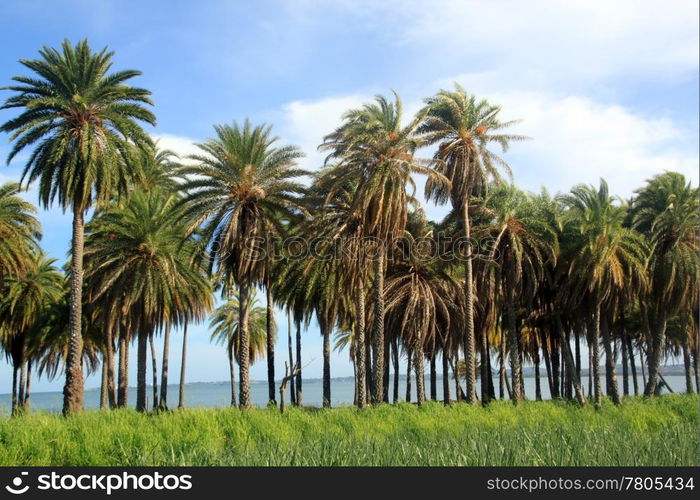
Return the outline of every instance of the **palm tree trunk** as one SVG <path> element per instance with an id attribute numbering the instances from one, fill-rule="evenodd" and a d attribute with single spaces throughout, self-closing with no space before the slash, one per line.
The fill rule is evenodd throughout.
<path id="1" fill-rule="evenodd" d="M 357 287 L 357 309 L 355 312 L 355 351 L 357 374 L 357 407 L 362 408 L 367 407 L 367 370 L 366 363 L 367 363 L 365 346 L 366 342 L 365 335 L 365 289 L 361 282 Z"/>
<path id="2" fill-rule="evenodd" d="M 289 369 L 293 371 L 295 366 L 293 356 L 292 324 L 291 310 L 288 309 L 288 345 Z M 292 376 L 290 379 L 290 400 L 292 405 L 296 405 L 296 398 L 295 377 Z"/>
<path id="3" fill-rule="evenodd" d="M 634 349 L 632 343 L 631 336 L 624 332 L 623 341 L 627 346 L 628 356 L 634 392 L 635 396 L 639 394 L 639 389 L 638 384 L 636 366 L 635 367 Z"/>
<path id="4" fill-rule="evenodd" d="M 547 338 L 543 332 L 541 335 L 542 347 L 542 351 L 547 377 L 548 386 L 550 397 L 552 399 L 553 389 L 553 380 L 552 376 L 551 363 L 549 351 L 549 342 Z"/>
<path id="5" fill-rule="evenodd" d="M 552 375 L 552 391 L 551 395 L 552 399 L 559 399 L 561 396 L 561 376 L 560 353 L 558 337 L 553 337 L 551 344 L 551 348 L 550 359 Z"/>
<path id="6" fill-rule="evenodd" d="M 18 398 L 18 405 L 17 407 L 20 412 L 23 410 L 24 406 L 25 395 L 26 375 L 26 362 L 24 359 L 23 355 L 20 364 L 19 389 Z"/>
<path id="7" fill-rule="evenodd" d="M 700 343 L 696 332 L 694 331 L 695 336 L 694 343 L 695 348 L 692 353 L 694 373 L 695 379 L 695 387 L 700 394 L 700 370 L 698 364 L 698 359 L 700 356 Z"/>
<path id="8" fill-rule="evenodd" d="M 580 335 L 575 334 L 575 365 L 576 375 L 580 383 L 582 378 L 581 375 L 581 356 L 580 339 Z"/>
<path id="9" fill-rule="evenodd" d="M 396 404 L 399 398 L 399 353 L 398 338 L 394 338 L 393 345 L 392 354 L 394 375 L 393 380 L 393 403 Z"/>
<path id="10" fill-rule="evenodd" d="M 597 302 L 594 309 L 593 322 L 593 330 L 591 336 L 592 365 L 594 398 L 594 404 L 596 408 L 600 408 L 601 402 L 601 393 L 599 367 L 600 363 L 599 342 L 600 337 L 601 317 L 600 304 Z"/>
<path id="11" fill-rule="evenodd" d="M 356 362 L 356 358 L 354 353 L 354 349 L 355 348 L 351 347 L 351 362 L 353 370 L 353 384 L 354 388 L 353 401 L 353 405 L 357 406 L 358 402 L 358 396 L 359 392 L 358 385 L 358 378 Z"/>
<path id="12" fill-rule="evenodd" d="M 647 351 L 648 371 L 648 380 L 645 387 L 644 395 L 649 396 L 655 394 L 657 388 L 661 362 L 662 361 L 664 344 L 666 327 L 666 316 L 660 313 L 660 318 L 657 319 L 652 340 L 652 351 L 650 356 Z"/>
<path id="13" fill-rule="evenodd" d="M 457 351 L 455 353 L 455 358 L 453 361 L 452 370 L 455 383 L 456 395 L 457 393 L 456 400 L 457 402 L 466 401 L 466 396 L 461 386 L 459 374 L 459 359 Z"/>
<path id="14" fill-rule="evenodd" d="M 18 413 L 18 368 L 16 364 L 13 364 L 12 392 L 11 405 L 11 415 L 15 417 Z"/>
<path id="15" fill-rule="evenodd" d="M 240 386 L 239 390 L 240 404 L 240 409 L 247 409 L 251 407 L 249 372 L 250 349 L 249 328 L 249 284 L 240 284 L 239 289 L 239 356 Z"/>
<path id="16" fill-rule="evenodd" d="M 516 327 L 516 322 L 515 309 L 513 301 L 513 294 L 510 289 L 508 292 L 508 309 L 510 356 L 510 361 L 512 384 L 512 391 L 511 398 L 514 404 L 518 404 L 522 400 L 521 385 L 521 374 L 520 355 L 518 335 Z"/>
<path id="17" fill-rule="evenodd" d="M 373 329 L 373 381 L 372 402 L 376 404 L 383 401 L 385 356 L 384 349 L 384 261 L 385 257 L 383 249 L 375 262 L 375 281 L 374 285 L 375 297 L 375 315 Z"/>
<path id="18" fill-rule="evenodd" d="M 235 408 L 237 404 L 236 389 L 235 366 L 234 341 L 230 341 L 229 343 L 228 356 L 229 360 L 230 378 L 231 398 L 230 405 Z"/>
<path id="19" fill-rule="evenodd" d="M 152 409 L 155 410 L 158 405 L 158 389 L 157 366 L 156 351 L 153 339 L 154 335 L 149 335 L 149 342 L 151 354 L 152 368 L 152 388 L 153 394 Z"/>
<path id="20" fill-rule="evenodd" d="M 323 407 L 331 407 L 331 384 L 330 361 L 331 350 L 330 333 L 330 328 L 326 325 L 325 325 L 322 332 L 323 338 Z"/>
<path id="21" fill-rule="evenodd" d="M 412 362 L 413 354 L 412 350 L 407 346 L 407 360 L 406 383 L 406 388 L 405 401 L 410 403 L 411 399 L 411 384 Z"/>
<path id="22" fill-rule="evenodd" d="M 302 351 L 301 342 L 301 321 L 297 319 L 296 324 L 296 354 L 297 372 L 296 379 L 296 404 L 298 407 L 302 407 L 302 376 L 301 355 Z"/>
<path id="23" fill-rule="evenodd" d="M 610 334 L 610 330 L 608 327 L 607 315 L 604 315 L 601 320 L 602 324 L 602 329 L 601 333 L 603 337 L 604 348 L 606 355 L 606 374 L 608 394 L 615 405 L 620 405 L 620 399 L 616 372 L 615 359 L 611 344 Z"/>
<path id="24" fill-rule="evenodd" d="M 83 266 L 84 238 L 84 210 L 76 200 L 73 207 L 73 224 L 71 258 L 70 289 L 69 334 L 69 343 L 65 369 L 66 381 L 63 392 L 64 396 L 63 409 L 64 415 L 80 412 L 83 408 L 84 392 L 84 387 L 82 367 L 82 332 L 81 328 L 82 310 Z"/>
<path id="25" fill-rule="evenodd" d="M 588 398 L 592 397 L 593 391 L 593 374 L 592 351 L 590 347 L 590 345 L 589 347 L 589 351 L 588 355 L 589 361 L 588 386 Z"/>
<path id="26" fill-rule="evenodd" d="M 107 388 L 107 400 L 110 408 L 115 408 L 116 404 L 115 397 L 115 389 L 114 344 L 113 332 L 111 327 L 107 328 L 105 343 L 106 343 L 106 359 L 102 362 L 106 362 Z"/>
<path id="27" fill-rule="evenodd" d="M 571 375 L 575 397 L 579 405 L 584 406 L 586 401 L 581 382 L 581 380 L 576 370 L 574 358 L 571 349 L 570 342 L 565 342 L 563 347 L 564 361 L 568 371 Z M 561 317 L 557 317 L 557 325 L 560 335 L 564 335 L 564 330 Z"/>
<path id="28" fill-rule="evenodd" d="M 269 403 L 276 404 L 275 375 L 274 356 L 275 338 L 276 340 L 274 317 L 274 304 L 273 300 L 270 280 L 268 275 L 266 286 L 267 305 L 266 320 L 267 363 L 268 391 L 268 397 Z"/>
<path id="29" fill-rule="evenodd" d="M 686 383 L 686 391 L 689 395 L 694 393 L 692 376 L 691 359 L 689 346 L 687 332 L 682 332 L 683 338 L 682 343 L 684 363 Z"/>
<path id="30" fill-rule="evenodd" d="M 647 384 L 647 375 L 645 370 L 646 362 L 645 364 L 644 353 L 640 344 L 639 349 L 639 354 L 640 364 L 642 375 L 642 381 L 645 388 Z"/>
<path id="31" fill-rule="evenodd" d="M 164 333 L 163 354 L 161 373 L 161 378 L 160 397 L 158 405 L 161 410 L 168 410 L 167 401 L 168 380 L 169 362 L 169 350 L 171 327 L 170 321 L 166 325 Z"/>
<path id="32" fill-rule="evenodd" d="M 128 403 L 128 356 L 129 344 L 127 339 L 126 332 L 122 332 L 119 339 L 119 364 L 118 383 L 117 406 L 120 407 L 126 407 Z"/>
<path id="33" fill-rule="evenodd" d="M 184 409 L 185 399 L 185 379 L 186 357 L 187 335 L 188 325 L 185 321 L 183 333 L 183 338 L 181 360 L 181 365 L 179 385 L 179 392 L 178 409 Z"/>
<path id="34" fill-rule="evenodd" d="M 621 332 L 621 348 L 622 366 L 623 396 L 625 397 L 629 396 L 629 377 L 628 358 L 628 354 L 627 345 L 624 336 L 625 336 L 623 329 Z"/>
<path id="35" fill-rule="evenodd" d="M 536 401 L 541 401 L 542 399 L 541 387 L 540 372 L 540 363 L 539 348 L 535 348 L 534 357 L 535 386 L 535 397 Z"/>
<path id="36" fill-rule="evenodd" d="M 383 377 L 383 392 L 382 390 L 383 397 L 382 401 L 389 404 L 389 394 L 390 372 L 390 364 L 389 362 L 391 354 L 391 348 L 390 339 L 389 335 L 384 335 L 384 352 L 383 356 L 384 360 Z"/>
<path id="37" fill-rule="evenodd" d="M 366 341 L 365 336 L 365 290 L 363 284 L 359 283 L 357 287 L 357 308 L 355 312 L 355 356 L 357 383 L 357 407 L 362 408 L 367 407 L 367 369 L 366 365 L 367 361 L 366 356 L 365 345 Z"/>
<path id="38" fill-rule="evenodd" d="M 450 403 L 449 375 L 449 367 L 448 356 L 446 347 L 444 347 L 441 355 L 442 361 L 442 370 L 443 392 L 443 401 L 445 405 L 449 405 Z"/>
<path id="39" fill-rule="evenodd" d="M 415 365 L 414 367 L 416 380 L 417 398 L 417 402 L 420 407 L 425 401 L 425 391 L 424 368 L 424 359 L 425 359 L 422 342 L 420 340 L 416 343 L 415 354 Z"/>
<path id="40" fill-rule="evenodd" d="M 466 334 L 464 340 L 464 345 L 466 372 L 466 376 L 467 402 L 471 404 L 476 401 L 476 370 L 475 347 L 474 314 L 473 277 L 471 233 L 469 210 L 469 199 L 466 199 L 463 204 L 463 222 L 465 234 L 466 248 L 465 273 L 465 316 Z"/>
<path id="41" fill-rule="evenodd" d="M 25 413 L 29 411 L 30 405 L 31 386 L 32 374 L 32 361 L 28 359 L 27 363 L 26 386 L 25 392 L 24 396 L 23 407 Z"/>
<path id="42" fill-rule="evenodd" d="M 374 381 L 372 365 L 372 339 L 371 335 L 372 333 L 370 329 L 366 329 L 365 334 L 366 335 L 365 340 L 365 377 L 366 383 L 365 390 L 366 392 L 365 399 L 369 405 L 372 401 L 372 393 L 374 386 Z"/>
<path id="43" fill-rule="evenodd" d="M 136 410 L 144 413 L 147 409 L 146 383 L 148 338 L 147 332 L 142 330 L 138 335 L 137 368 L 137 393 Z"/>
<path id="44" fill-rule="evenodd" d="M 487 405 L 490 399 L 489 384 L 491 380 L 488 361 L 489 355 L 488 337 L 486 332 L 482 332 L 480 336 L 480 341 L 481 373 L 480 371 L 481 379 L 481 396 L 482 404 Z"/>
<path id="45" fill-rule="evenodd" d="M 101 375 L 100 398 L 100 409 L 104 410 L 108 409 L 108 405 L 107 368 L 106 354 L 103 354 L 102 359 Z"/>
<path id="46" fill-rule="evenodd" d="M 505 397 L 506 377 L 506 365 L 505 367 L 506 349 L 505 338 L 501 334 L 501 339 L 499 347 L 499 356 L 500 360 L 499 373 L 499 397 L 502 401 Z"/>
<path id="47" fill-rule="evenodd" d="M 435 349 L 433 348 L 431 352 L 430 359 L 430 398 L 433 402 L 437 400 L 437 377 L 436 368 Z"/>
<path id="48" fill-rule="evenodd" d="M 527 399 L 525 391 L 523 369 L 524 363 L 525 365 L 524 353 L 521 352 L 519 358 L 519 371 L 520 377 L 519 375 L 520 383 L 520 392 L 522 400 L 526 400 Z"/>

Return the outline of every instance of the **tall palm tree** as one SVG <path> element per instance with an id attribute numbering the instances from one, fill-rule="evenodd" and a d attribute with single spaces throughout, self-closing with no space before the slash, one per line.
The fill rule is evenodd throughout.
<path id="1" fill-rule="evenodd" d="M 33 252 L 41 235 L 41 226 L 36 217 L 36 210 L 33 205 L 19 197 L 20 187 L 18 183 L 6 183 L 0 186 L 0 289 L 2 289 L 5 277 L 9 275 L 18 275 L 25 271 L 27 266 L 31 265 L 31 260 L 25 258 Z"/>
<path id="2" fill-rule="evenodd" d="M 294 146 L 275 147 L 278 138 L 271 135 L 271 127 L 266 125 L 253 126 L 246 120 L 243 125 L 215 125 L 216 137 L 197 145 L 202 153 L 191 157 L 198 164 L 182 168 L 182 174 L 189 178 L 182 186 L 185 195 L 182 203 L 192 221 L 191 229 L 200 228 L 202 240 L 210 254 L 210 269 L 215 270 L 227 281 L 235 280 L 238 290 L 241 337 L 240 382 L 240 408 L 247 408 L 251 405 L 249 374 L 249 336 L 250 288 L 264 279 L 264 250 L 268 241 L 270 227 L 284 234 L 283 220 L 296 218 L 303 210 L 299 196 L 305 191 L 303 185 L 296 180 L 306 172 L 296 168 L 296 162 L 303 154 Z"/>
<path id="3" fill-rule="evenodd" d="M 224 304 L 215 309 L 211 317 L 210 325 L 212 329 L 211 340 L 217 344 L 226 346 L 230 366 L 231 388 L 231 406 L 236 406 L 235 371 L 235 362 L 239 362 L 242 356 L 241 347 L 241 338 L 239 325 L 239 303 L 237 295 L 233 293 Z M 250 298 L 249 329 L 250 340 L 248 347 L 248 357 L 252 365 L 257 359 L 265 356 L 267 340 L 267 313 L 266 308 L 261 307 L 253 291 Z"/>
<path id="4" fill-rule="evenodd" d="M 651 395 L 656 391 L 664 346 L 665 332 L 669 318 L 678 312 L 692 300 L 692 296 L 697 293 L 698 277 L 700 270 L 699 243 L 700 225 L 698 188 L 693 188 L 681 173 L 667 172 L 651 178 L 644 187 L 636 191 L 636 197 L 632 200 L 631 213 L 634 227 L 649 239 L 649 295 L 642 302 L 645 321 L 651 337 L 651 344 L 648 351 L 649 376 L 644 391 L 645 395 Z"/>
<path id="5" fill-rule="evenodd" d="M 385 356 L 384 347 L 384 281 L 386 270 L 386 257 L 393 239 L 402 235 L 406 224 L 409 203 L 413 197 L 406 192 L 409 187 L 415 189 L 412 174 L 424 174 L 431 178 L 435 184 L 446 184 L 444 177 L 427 167 L 425 163 L 414 157 L 414 153 L 424 142 L 414 133 L 420 123 L 420 116 L 403 125 L 403 107 L 400 98 L 394 93 L 394 103 L 382 96 L 377 96 L 374 102 L 346 112 L 342 123 L 335 131 L 324 138 L 324 142 L 319 148 L 330 152 L 326 160 L 337 160 L 337 186 L 346 187 L 350 178 L 356 182 L 351 205 L 361 213 L 364 236 L 370 238 L 374 248 L 369 249 L 374 255 L 374 323 L 372 331 L 373 355 L 373 378 L 374 384 L 372 395 L 374 402 L 381 402 L 383 398 Z"/>
<path id="6" fill-rule="evenodd" d="M 516 405 L 523 397 L 521 390 L 521 374 L 522 370 L 519 334 L 516 324 L 516 309 L 518 305 L 530 306 L 525 299 L 533 296 L 544 277 L 546 263 L 555 261 L 558 249 L 557 235 L 531 198 L 514 186 L 505 184 L 491 190 L 484 203 L 484 210 L 489 218 L 490 235 L 493 239 L 489 256 L 489 261 L 497 266 L 497 279 L 507 312 L 512 384 L 512 400 Z"/>
<path id="7" fill-rule="evenodd" d="M 185 322 L 194 315 L 202 316 L 212 305 L 212 290 L 203 268 L 194 257 L 199 247 L 192 238 L 186 237 L 188 227 L 184 221 L 182 211 L 177 204 L 177 197 L 169 193 L 135 191 L 123 206 L 104 212 L 90 222 L 86 248 L 86 263 L 89 300 L 94 301 L 104 298 L 127 313 L 138 334 L 137 409 L 143 412 L 146 408 L 146 371 L 148 339 L 161 327 Z"/>
<path id="8" fill-rule="evenodd" d="M 131 70 L 110 73 L 113 53 L 105 49 L 94 53 L 85 39 L 74 45 L 66 39 L 58 50 L 46 46 L 39 51 L 40 59 L 21 59 L 20 63 L 33 72 L 35 77 L 14 76 L 15 84 L 5 88 L 16 93 L 5 100 L 0 109 L 23 109 L 20 115 L 3 123 L 0 130 L 11 134 L 14 145 L 8 156 L 8 163 L 22 150 L 33 147 L 22 176 L 22 182 L 30 183 L 39 179 L 39 201 L 46 207 L 57 200 L 62 209 L 70 208 L 73 213 L 70 326 L 70 349 L 67 363 L 63 410 L 67 414 L 79 411 L 83 408 L 83 378 L 81 362 L 81 320 L 83 268 L 84 218 L 86 211 L 94 205 L 105 206 L 116 193 L 124 192 L 133 173 L 131 163 L 127 159 L 130 143 L 142 148 L 150 144 L 150 139 L 139 125 L 139 121 L 155 125 L 155 116 L 141 104 L 152 104 L 147 90 L 129 86 L 125 82 L 141 73 Z"/>
<path id="9" fill-rule="evenodd" d="M 645 267 L 645 243 L 640 234 L 624 225 L 625 209 L 613 203 L 613 198 L 609 195 L 607 183 L 601 179 L 599 188 L 583 185 L 576 185 L 570 193 L 560 198 L 567 208 L 564 240 L 568 246 L 564 251 L 565 258 L 569 265 L 568 274 L 573 296 L 579 297 L 580 303 L 588 309 L 591 335 L 590 346 L 592 354 L 592 366 L 594 385 L 594 404 L 600 407 L 601 395 L 599 377 L 599 343 L 601 339 L 602 315 L 608 312 L 604 309 L 613 294 L 621 292 L 627 286 L 642 287 L 646 280 Z M 602 338 L 608 362 L 614 375 L 614 360 L 610 342 L 609 331 L 604 331 Z M 611 395 L 614 402 L 620 403 L 615 382 Z"/>
<path id="10" fill-rule="evenodd" d="M 476 399 L 476 367 L 474 321 L 474 303 L 470 206 L 473 195 L 483 196 L 490 180 L 500 180 L 500 170 L 511 173 L 507 163 L 490 149 L 495 142 L 505 153 L 511 141 L 524 140 L 524 136 L 504 133 L 504 129 L 518 122 L 514 121 L 501 121 L 499 115 L 501 108 L 469 94 L 456 83 L 454 91 L 441 90 L 437 95 L 427 99 L 424 120 L 418 130 L 429 144 L 439 144 L 435 156 L 435 170 L 450 180 L 449 189 L 442 183 L 434 183 L 430 178 L 426 184 L 426 197 L 443 203 L 449 199 L 455 213 L 460 213 L 465 240 L 465 314 L 466 334 L 464 338 L 464 347 L 467 370 L 467 401 L 473 403 Z"/>

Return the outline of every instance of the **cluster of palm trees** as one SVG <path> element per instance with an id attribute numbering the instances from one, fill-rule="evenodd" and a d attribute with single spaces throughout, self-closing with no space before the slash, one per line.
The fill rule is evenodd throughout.
<path id="1" fill-rule="evenodd" d="M 184 159 L 155 145 L 141 125 L 155 123 L 148 91 L 127 84 L 137 71 L 110 72 L 113 53 L 65 41 L 59 50 L 44 47 L 38 60 L 20 60 L 34 75 L 16 78 L 1 109 L 17 109 L 20 114 L 0 126 L 14 144 L 7 162 L 21 152 L 28 152 L 22 184 L 37 183 L 40 203 L 73 211 L 71 255 L 64 272 L 42 253 L 36 209 L 19 196 L 20 184 L 0 186 L 0 341 L 13 366 L 13 412 L 28 406 L 32 369 L 51 377 L 65 372 L 64 414 L 83 409 L 83 371 L 102 369 L 102 408 L 127 405 L 129 348 L 133 340 L 137 347 L 137 410 L 148 410 L 147 377 L 150 347 L 152 408 L 167 409 L 170 331 L 211 315 L 212 339 L 226 347 L 231 369 L 231 404 L 251 407 L 249 364 L 263 356 L 267 361 L 269 401 L 276 404 L 274 308 L 289 312 L 289 356 L 287 377 L 292 383 L 292 402 L 302 405 L 301 331 L 314 319 L 323 338 L 323 405 L 331 406 L 331 347 L 347 348 L 355 372 L 355 403 L 358 407 L 398 400 L 399 359 L 406 359 L 409 384 L 415 378 L 418 403 L 438 397 L 438 366 L 441 362 L 443 400 L 476 403 L 509 396 L 516 404 L 524 398 L 523 364 L 534 365 L 537 399 L 542 397 L 540 367 L 543 361 L 551 397 L 601 404 L 600 345 L 604 352 L 605 392 L 615 404 L 621 400 L 616 366 L 622 362 L 622 394 L 657 395 L 665 384 L 659 370 L 666 356 L 683 356 L 688 393 L 698 388 L 698 191 L 680 174 L 668 172 L 653 177 L 628 200 L 614 198 L 602 179 L 599 186 L 576 185 L 568 194 L 526 193 L 510 183 L 510 169 L 500 154 L 524 137 L 507 132 L 514 123 L 500 120 L 500 108 L 459 88 L 432 96 L 415 116 L 405 121 L 399 96 L 382 97 L 344 114 L 341 126 L 324 138 L 319 149 L 328 153 L 324 165 L 312 173 L 297 168 L 302 153 L 296 146 L 280 146 L 269 125 L 238 124 L 214 126 L 215 136 L 198 146 L 200 153 Z M 452 207 L 443 222 L 428 221 L 416 197 L 416 175 L 425 176 L 425 198 Z M 179 407 L 184 405 L 185 339 L 183 345 Z M 160 383 L 154 337 L 163 335 Z M 586 396 L 581 358 L 587 354 L 590 371 Z M 427 146 L 435 149 L 431 158 L 418 157 Z M 292 348 L 292 322 L 296 328 L 296 354 Z M 637 369 L 644 376 L 644 387 L 638 387 Z M 266 308 L 258 303 L 257 293 L 265 295 Z M 223 303 L 212 312 L 218 292 Z"/>

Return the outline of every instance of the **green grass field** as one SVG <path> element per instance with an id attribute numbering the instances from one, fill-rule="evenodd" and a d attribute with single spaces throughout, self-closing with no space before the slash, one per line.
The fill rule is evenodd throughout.
<path id="1" fill-rule="evenodd" d="M 485 409 L 461 404 L 445 407 L 439 403 L 429 403 L 420 408 L 406 404 L 395 406 L 386 405 L 363 411 L 348 407 L 328 410 L 292 408 L 282 416 L 274 409 L 256 409 L 246 412 L 233 409 L 191 409 L 146 416 L 129 410 L 105 412 L 91 411 L 71 418 L 39 413 L 11 419 L 0 418 L 0 465 L 309 465 L 609 465 L 698 465 L 698 396 L 670 395 L 651 399 L 629 398 L 618 409 L 607 402 L 599 412 L 590 407 L 581 409 L 563 402 L 527 402 L 517 409 L 507 402 L 495 402 Z"/>

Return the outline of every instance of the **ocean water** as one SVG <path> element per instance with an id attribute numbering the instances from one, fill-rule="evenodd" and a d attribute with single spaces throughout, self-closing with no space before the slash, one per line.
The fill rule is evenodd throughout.
<path id="1" fill-rule="evenodd" d="M 230 405 L 231 393 L 230 383 L 226 382 L 216 383 L 194 383 L 185 385 L 185 406 L 190 407 L 225 407 Z M 352 379 L 344 378 L 331 380 L 331 397 L 333 406 L 349 405 L 353 404 L 354 386 Z M 59 392 L 32 392 L 30 399 L 32 409 L 53 412 L 61 411 L 63 395 Z M 322 381 L 318 379 L 303 380 L 302 391 L 302 403 L 306 406 L 322 406 Z M 258 406 L 266 406 L 268 393 L 267 383 L 263 381 L 254 381 L 251 385 L 253 403 Z M 676 375 L 665 375 L 665 379 L 674 391 L 680 393 L 685 391 L 685 377 Z M 99 408 L 99 389 L 90 389 L 85 392 L 85 408 Z M 170 407 L 176 407 L 178 402 L 178 385 L 168 385 L 168 401 Z M 525 392 L 528 399 L 535 399 L 535 378 L 525 377 Z M 11 404 L 11 394 L 0 394 L 0 414 L 7 414 Z M 551 398 L 546 377 L 541 378 L 542 395 L 545 400 Z M 406 385 L 404 377 L 400 377 L 399 386 L 399 400 L 405 400 Z M 129 388 L 129 401 L 131 406 L 135 405 L 136 392 L 135 388 Z M 442 377 L 438 375 L 437 395 L 439 400 L 442 396 Z M 415 378 L 412 382 L 412 393 L 411 400 L 416 401 Z M 430 397 L 429 377 L 426 375 L 426 396 Z M 450 389 L 452 398 L 454 398 L 454 380 L 450 379 Z M 150 408 L 152 397 L 152 389 L 150 386 L 147 393 Z M 584 389 L 587 395 L 588 379 L 585 375 L 583 381 Z M 289 405 L 289 387 L 284 401 Z M 498 394 L 498 377 L 493 378 Z M 639 388 L 643 390 L 643 380 L 639 377 Z M 393 377 L 389 396 L 393 396 Z M 621 379 L 617 380 L 622 391 Z"/>

